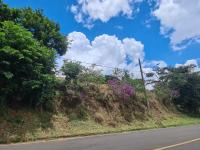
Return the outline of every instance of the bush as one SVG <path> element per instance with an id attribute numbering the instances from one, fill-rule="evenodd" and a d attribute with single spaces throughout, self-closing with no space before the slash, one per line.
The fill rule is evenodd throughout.
<path id="1" fill-rule="evenodd" d="M 118 80 L 108 80 L 108 84 L 112 89 L 117 96 L 121 99 L 125 101 L 134 96 L 135 96 L 135 88 L 132 86 L 126 83 L 122 83 Z"/>
<path id="2" fill-rule="evenodd" d="M 156 85 L 155 87 L 155 91 L 157 99 L 166 106 L 170 106 L 172 104 L 172 100 L 170 94 L 170 89 L 165 85 L 161 85 L 163 84 L 159 85 Z"/>
<path id="3" fill-rule="evenodd" d="M 106 82 L 106 80 L 104 76 L 103 75 L 99 75 L 91 73 L 82 73 L 81 75 L 80 73 L 79 79 L 80 81 L 88 83 L 105 84 Z"/>

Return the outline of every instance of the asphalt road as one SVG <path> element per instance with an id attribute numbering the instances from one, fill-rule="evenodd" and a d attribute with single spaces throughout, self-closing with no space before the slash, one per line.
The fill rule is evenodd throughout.
<path id="1" fill-rule="evenodd" d="M 5 145 L 0 145 L 0 150 L 200 150 L 200 125 L 196 125 L 194 126 L 180 127 L 150 130 L 129 132 L 127 133 L 113 134 L 98 136 L 94 136 L 79 138 L 64 139 L 48 141 L 42 141 L 30 143 Z"/>

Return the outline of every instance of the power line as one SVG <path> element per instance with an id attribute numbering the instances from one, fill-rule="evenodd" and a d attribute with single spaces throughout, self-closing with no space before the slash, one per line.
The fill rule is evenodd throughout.
<path id="1" fill-rule="evenodd" d="M 79 62 L 85 64 L 97 66 L 107 68 L 114 69 L 118 69 L 126 71 L 128 71 L 130 70 L 122 68 L 110 66 L 103 64 L 90 63 L 88 62 L 83 61 L 79 61 L 71 59 L 66 59 L 63 61 L 68 61 Z M 153 70 L 146 72 L 144 69 L 143 74 L 145 74 L 145 75 L 149 73 L 152 73 L 157 74 L 154 72 L 157 72 Z M 134 73 L 140 73 L 140 70 L 139 70 L 136 71 L 135 69 Z M 158 65 L 154 65 L 156 66 L 152 66 L 151 68 L 156 67 L 158 67 Z M 139 65 L 138 68 L 139 69 Z"/>
<path id="2" fill-rule="evenodd" d="M 79 61 L 71 59 L 66 59 L 63 61 L 67 60 L 66 61 L 68 60 L 76 62 L 78 62 L 86 64 L 91 65 L 102 67 L 113 69 L 116 69 L 127 70 L 127 69 L 116 67 L 114 67 L 102 64 L 91 63 L 82 61 Z M 138 72 L 139 72 L 139 71 L 138 70 Z"/>

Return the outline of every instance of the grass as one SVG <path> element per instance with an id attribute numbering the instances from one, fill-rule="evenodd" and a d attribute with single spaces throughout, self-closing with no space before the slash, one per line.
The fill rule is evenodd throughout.
<path id="1" fill-rule="evenodd" d="M 160 128 L 171 127 L 196 124 L 200 124 L 200 118 L 193 118 L 186 116 L 182 117 L 178 117 L 168 118 L 159 123 L 155 120 L 150 119 L 145 121 L 135 121 L 131 123 L 127 124 L 120 124 L 116 127 L 114 128 L 109 126 L 105 126 L 101 125 L 89 120 L 90 121 L 79 121 L 71 122 L 71 126 L 72 124 L 73 128 L 71 128 L 70 132 L 72 136 L 81 135 L 95 134 L 106 133 L 122 132 L 127 131 L 141 130 L 145 129 Z"/>
<path id="2" fill-rule="evenodd" d="M 182 115 L 170 115 L 161 120 L 158 120 L 155 118 L 150 117 L 142 121 L 136 120 L 131 123 L 118 123 L 116 127 L 113 127 L 106 124 L 99 124 L 91 119 L 85 120 L 75 120 L 69 121 L 66 115 L 62 114 L 52 115 L 46 113 L 42 115 L 35 112 L 25 112 L 21 111 L 17 116 L 17 122 L 11 122 L 3 120 L 3 118 L 0 118 L 0 143 L 7 143 L 20 142 L 33 141 L 43 139 L 61 138 L 66 137 L 83 136 L 100 134 L 111 133 L 139 130 L 145 129 L 160 128 L 176 126 L 196 124 L 200 124 L 200 118 L 193 118 L 188 116 Z"/>

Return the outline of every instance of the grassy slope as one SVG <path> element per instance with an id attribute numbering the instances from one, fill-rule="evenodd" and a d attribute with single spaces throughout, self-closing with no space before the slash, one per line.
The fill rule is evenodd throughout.
<path id="1" fill-rule="evenodd" d="M 102 124 L 96 123 L 93 119 L 81 120 L 75 120 L 69 121 L 66 115 L 62 114 L 59 114 L 51 116 L 50 114 L 46 113 L 41 114 L 34 112 L 24 110 L 19 112 L 13 116 L 12 121 L 6 121 L 0 118 L 0 143 L 20 142 L 25 141 L 31 141 L 41 139 L 46 139 L 64 137 L 68 137 L 84 135 L 90 135 L 104 133 L 109 133 L 127 131 L 156 128 L 165 127 L 184 125 L 193 124 L 200 124 L 200 118 L 194 118 L 178 114 L 167 114 L 165 118 L 163 119 L 148 117 L 144 120 L 135 120 L 130 123 L 118 123 L 117 126 L 111 126 L 106 124 Z"/>
<path id="2" fill-rule="evenodd" d="M 124 104 L 114 96 L 112 91 L 106 86 L 104 85 L 100 87 L 89 87 L 85 94 L 84 99 L 72 91 L 70 93 L 64 93 L 67 97 L 61 97 L 59 101 L 61 100 L 60 106 L 64 106 L 58 109 L 57 113 L 50 113 L 31 110 L 23 109 L 15 110 L 9 109 L 4 115 L 0 115 L 0 143 L 20 142 L 63 137 L 67 137 L 100 134 L 127 131 L 156 128 L 175 126 L 193 124 L 200 124 L 200 118 L 194 118 L 181 114 L 176 111 L 170 110 L 157 101 L 155 97 L 152 93 L 148 95 L 150 107 L 149 111 L 144 110 L 146 109 L 142 101 L 142 96 L 138 94 L 134 99 L 130 100 L 128 104 Z M 68 105 L 69 100 L 71 102 L 81 102 L 73 107 Z"/>

